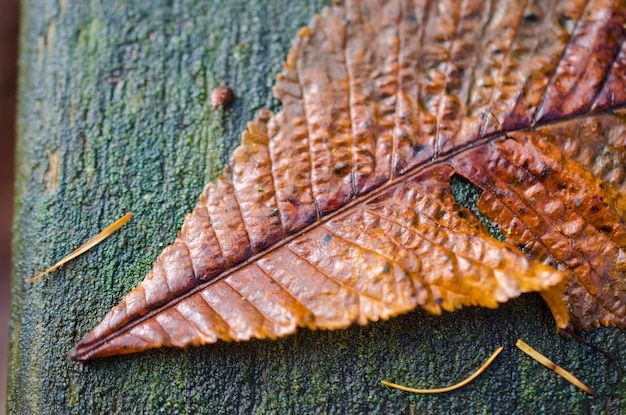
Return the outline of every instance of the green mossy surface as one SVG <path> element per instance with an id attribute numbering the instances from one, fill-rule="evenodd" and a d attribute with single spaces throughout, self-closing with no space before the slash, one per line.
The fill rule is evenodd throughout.
<path id="1" fill-rule="evenodd" d="M 469 308 L 435 317 L 420 310 L 388 321 L 336 332 L 302 332 L 280 340 L 217 345 L 181 350 L 168 349 L 80 364 L 67 360 L 67 352 L 141 279 L 164 246 L 172 242 L 186 214 L 190 211 L 207 180 L 214 178 L 225 164 L 247 122 L 260 107 L 279 108 L 270 91 L 297 30 L 329 1 L 317 0 L 241 1 L 149 0 L 124 1 L 24 0 L 21 39 L 19 129 L 15 214 L 9 395 L 8 408 L 14 414 L 236 414 L 379 413 L 455 414 L 622 413 L 626 410 L 626 381 L 607 386 L 603 378 L 611 368 L 601 356 L 578 343 L 557 337 L 550 313 L 538 295 L 528 295 L 494 310 Z M 22 281 L 48 267 L 129 210 L 136 214 L 130 222 L 103 244 L 31 285 Z M 379 384 L 384 379 L 417 387 L 439 387 L 454 383 L 475 370 L 501 344 L 506 350 L 479 379 L 458 392 L 437 396 L 417 396 L 389 389 Z M 519 337 L 580 377 L 600 394 L 599 398 L 588 397 L 514 348 Z M 626 359 L 626 332 L 603 327 L 584 336 L 609 351 L 622 364 Z M 211 88 L 224 83 L 231 85 L 237 97 L 231 110 L 210 109 Z"/>

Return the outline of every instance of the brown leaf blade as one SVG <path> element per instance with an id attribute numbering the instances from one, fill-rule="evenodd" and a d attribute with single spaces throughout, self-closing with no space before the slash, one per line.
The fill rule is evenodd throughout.
<path id="1" fill-rule="evenodd" d="M 538 135 L 533 133 L 515 133 L 504 139 L 496 140 L 473 151 L 468 157 L 458 158 L 458 171 L 473 178 L 485 192 L 477 205 L 491 219 L 500 225 L 508 241 L 524 250 L 535 259 L 555 267 L 562 266 L 568 276 L 562 293 L 545 293 L 549 296 L 566 296 L 567 305 L 571 306 L 569 313 L 570 322 L 556 320 L 563 329 L 570 323 L 579 328 L 590 328 L 599 324 L 612 324 L 622 327 L 626 326 L 626 281 L 623 277 L 623 267 L 618 266 L 623 260 L 626 243 L 626 197 L 568 158 Z"/>
<path id="2" fill-rule="evenodd" d="M 168 302 L 154 302 L 173 281 L 155 282 L 156 274 L 150 275 L 141 285 L 126 296 L 76 349 L 73 358 L 83 360 L 125 352 L 131 353 L 162 345 L 181 347 L 215 342 L 219 340 L 234 341 L 280 337 L 294 332 L 297 327 L 331 330 L 391 317 L 421 307 L 436 314 L 469 305 L 493 307 L 525 292 L 543 290 L 561 281 L 561 273 L 530 261 L 519 252 L 476 229 L 462 217 L 463 212 L 454 201 L 448 182 L 453 170 L 445 166 L 426 171 L 400 183 L 293 238 L 283 245 Z M 166 250 L 156 262 L 162 264 L 175 262 L 182 242 Z M 163 273 L 167 277 L 180 277 L 182 268 Z"/>
<path id="3" fill-rule="evenodd" d="M 599 149 L 574 151 L 590 142 L 611 144 L 623 158 L 624 118 L 618 107 L 626 104 L 623 79 L 626 8 L 621 0 L 547 1 L 539 4 L 518 2 L 451 1 L 444 7 L 418 0 L 376 1 L 346 1 L 344 6 L 328 8 L 300 33 L 273 90 L 285 107 L 277 115 L 263 109 L 250 124 L 223 175 L 208 185 L 173 245 L 166 248 L 142 283 L 128 294 L 69 355 L 77 361 L 157 347 L 206 344 L 217 341 L 274 338 L 292 333 L 299 327 L 334 329 L 390 317 L 420 307 L 435 313 L 468 305 L 494 306 L 527 291 L 542 291 L 560 326 L 590 327 L 599 324 L 625 325 L 624 224 L 623 166 L 616 162 L 610 170 L 595 165 L 595 160 L 616 160 Z M 458 173 L 485 190 L 478 204 L 485 215 L 499 225 L 509 244 L 498 242 L 451 196 L 449 179 Z M 611 128 L 607 139 L 599 139 L 589 119 L 597 119 L 596 129 Z M 584 60 L 586 73 L 572 63 Z M 585 130 L 581 140 L 571 131 Z"/>

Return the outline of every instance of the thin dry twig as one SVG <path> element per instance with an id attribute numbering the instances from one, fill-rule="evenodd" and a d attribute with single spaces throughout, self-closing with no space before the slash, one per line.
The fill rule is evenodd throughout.
<path id="1" fill-rule="evenodd" d="M 527 344 L 520 339 L 516 344 L 517 347 L 532 358 L 559 375 L 585 392 L 595 397 L 599 396 L 596 393 L 569 372 L 557 365 Z"/>
<path id="2" fill-rule="evenodd" d="M 482 373 L 495 359 L 500 353 L 503 350 L 504 346 L 500 346 L 479 369 L 470 376 L 464 380 L 454 385 L 448 387 L 436 389 L 419 389 L 411 388 L 386 381 L 380 381 L 383 385 L 409 392 L 423 394 L 435 394 L 449 392 L 460 388 L 466 385 L 472 381 Z"/>
<path id="3" fill-rule="evenodd" d="M 27 282 L 32 282 L 37 280 L 43 276 L 55 270 L 66 263 L 89 250 L 106 239 L 125 224 L 134 214 L 130 212 L 125 215 L 107 227 L 91 239 L 45 271 L 32 278 L 24 280 Z"/>

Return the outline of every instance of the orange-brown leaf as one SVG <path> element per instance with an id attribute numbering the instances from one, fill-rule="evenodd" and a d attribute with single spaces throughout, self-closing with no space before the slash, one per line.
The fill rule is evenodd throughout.
<path id="1" fill-rule="evenodd" d="M 277 115 L 263 109 L 249 126 L 223 175 L 207 186 L 172 246 L 166 247 L 143 282 L 129 293 L 70 354 L 80 361 L 116 354 L 131 353 L 154 347 L 198 345 L 219 341 L 275 338 L 292 333 L 299 327 L 334 329 L 390 317 L 420 307 L 434 313 L 469 305 L 492 307 L 528 291 L 542 291 L 559 327 L 588 328 L 602 323 L 626 327 L 624 156 L 625 128 L 626 6 L 622 0 L 518 2 L 372 0 L 348 1 L 315 17 L 309 28 L 301 30 L 273 90 L 284 107 Z M 456 173 L 484 190 L 477 207 L 500 228 L 508 243 L 496 241 L 470 211 L 460 207 L 453 198 L 449 180 Z"/>

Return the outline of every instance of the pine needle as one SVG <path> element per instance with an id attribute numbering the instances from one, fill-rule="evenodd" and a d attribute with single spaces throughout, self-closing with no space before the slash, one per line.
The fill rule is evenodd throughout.
<path id="1" fill-rule="evenodd" d="M 479 369 L 470 376 L 464 380 L 454 385 L 448 387 L 436 389 L 419 389 L 411 388 L 404 386 L 385 381 L 380 381 L 383 385 L 409 392 L 421 394 L 433 394 L 444 393 L 452 391 L 460 388 L 466 385 L 472 381 L 482 373 L 491 364 L 504 348 L 503 346 L 500 346 Z"/>
<path id="2" fill-rule="evenodd" d="M 517 340 L 516 346 L 532 358 L 559 375 L 585 392 L 595 397 L 599 396 L 596 393 L 569 372 L 557 365 L 546 357 L 521 340 Z"/>
<path id="3" fill-rule="evenodd" d="M 37 280 L 43 276 L 55 270 L 66 263 L 89 250 L 106 239 L 120 228 L 134 215 L 131 211 L 107 227 L 91 239 L 45 271 L 32 278 L 24 280 L 27 282 L 32 282 Z"/>

